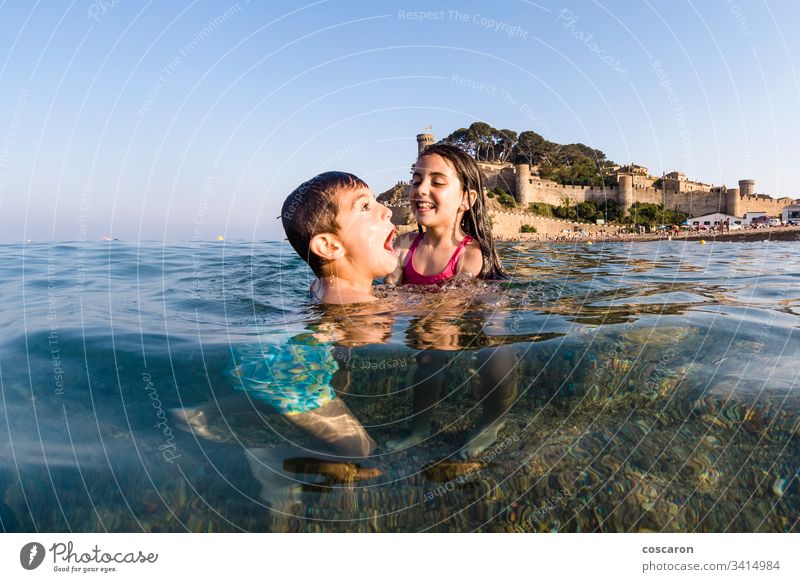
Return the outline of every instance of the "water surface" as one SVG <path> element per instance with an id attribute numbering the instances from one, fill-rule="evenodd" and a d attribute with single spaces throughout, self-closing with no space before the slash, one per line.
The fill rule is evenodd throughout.
<path id="1" fill-rule="evenodd" d="M 14 531 L 797 531 L 800 502 L 798 437 L 800 349 L 800 263 L 794 243 L 707 244 L 677 242 L 577 245 L 500 244 L 504 262 L 515 275 L 512 283 L 467 285 L 439 292 L 380 289 L 381 302 L 353 309 L 325 309 L 308 303 L 310 272 L 287 245 L 276 243 L 43 243 L 3 246 L 0 255 L 0 493 L 0 528 Z M 346 380 L 336 395 L 379 446 L 374 454 L 360 460 L 321 457 L 323 446 L 294 424 L 250 401 L 231 406 L 242 395 L 231 372 L 248 349 L 278 350 L 299 333 L 309 333 L 335 347 L 336 363 Z M 480 370 L 495 360 L 516 377 L 497 442 L 472 459 L 462 459 L 465 443 L 498 397 Z M 427 396 L 432 434 L 417 444 L 393 451 L 386 444 L 407 436 Z M 173 413 L 184 409 L 209 411 L 204 423 L 189 430 Z M 432 400 L 415 382 L 426 368 L 444 387 Z"/>

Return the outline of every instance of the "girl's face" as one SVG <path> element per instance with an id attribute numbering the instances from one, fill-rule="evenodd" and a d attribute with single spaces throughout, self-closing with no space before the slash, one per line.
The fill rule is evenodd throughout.
<path id="1" fill-rule="evenodd" d="M 413 214 L 418 224 L 427 227 L 458 224 L 462 213 L 469 208 L 467 196 L 453 166 L 438 154 L 431 154 L 419 158 L 415 165 L 409 197 Z"/>

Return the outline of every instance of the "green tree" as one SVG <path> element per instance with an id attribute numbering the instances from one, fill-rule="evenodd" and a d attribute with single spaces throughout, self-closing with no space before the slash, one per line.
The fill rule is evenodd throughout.
<path id="1" fill-rule="evenodd" d="M 488 124 L 484 122 L 473 122 L 468 129 L 468 133 L 470 140 L 474 143 L 475 151 L 475 158 L 479 160 L 488 160 L 493 153 L 494 146 L 493 135 L 496 131 Z"/>
<path id="2" fill-rule="evenodd" d="M 564 197 L 561 202 L 561 205 L 555 208 L 553 212 L 556 217 L 569 220 L 576 220 L 577 216 L 576 211 L 576 207 L 571 205 L 571 201 L 568 197 Z"/>
<path id="3" fill-rule="evenodd" d="M 683 222 L 688 218 L 687 214 L 664 208 L 663 204 L 646 203 L 636 202 L 631 207 L 628 214 L 624 217 L 623 222 L 630 224 L 643 224 L 651 226 L 663 225 L 679 224 Z"/>
<path id="4" fill-rule="evenodd" d="M 607 159 L 604 152 L 581 143 L 565 144 L 561 145 L 547 140 L 535 131 L 528 130 L 520 133 L 507 129 L 497 129 L 482 121 L 476 121 L 467 128 L 460 128 L 440 141 L 459 147 L 480 161 L 495 161 L 521 163 L 538 166 L 540 175 L 543 179 L 555 181 L 563 185 L 604 186 L 613 186 L 612 170 L 613 162 Z"/>
<path id="5" fill-rule="evenodd" d="M 496 130 L 494 138 L 499 161 L 508 161 L 518 140 L 518 135 L 515 131 L 506 129 Z"/>
<path id="6" fill-rule="evenodd" d="M 595 215 L 595 220 L 602 219 L 608 222 L 612 222 L 616 221 L 620 218 L 619 213 L 619 207 L 614 199 L 606 199 L 602 201 L 596 201 L 597 211 Z"/>
<path id="7" fill-rule="evenodd" d="M 590 201 L 585 201 L 577 204 L 576 209 L 576 213 L 577 217 L 580 221 L 593 222 L 595 221 L 595 216 L 597 213 L 597 208 L 594 202 Z"/>
<path id="8" fill-rule="evenodd" d="M 502 205 L 510 207 L 516 207 L 516 201 L 514 197 L 510 194 L 503 188 L 501 186 L 497 186 L 494 190 L 494 195 L 495 193 L 497 199 Z"/>
<path id="9" fill-rule="evenodd" d="M 528 204 L 528 212 L 535 214 L 548 217 L 553 217 L 554 213 L 554 206 L 550 204 L 542 202 L 534 202 Z"/>
<path id="10" fill-rule="evenodd" d="M 533 131 L 523 131 L 519 135 L 516 143 L 511 153 L 511 158 L 514 163 L 526 163 L 533 165 L 544 163 L 549 163 L 557 150 L 558 145 L 545 139 L 539 134 Z"/>
<path id="11" fill-rule="evenodd" d="M 474 157 L 475 155 L 475 145 L 471 138 L 469 128 L 459 128 L 444 138 L 439 141 L 440 143 L 452 145 L 462 149 Z"/>

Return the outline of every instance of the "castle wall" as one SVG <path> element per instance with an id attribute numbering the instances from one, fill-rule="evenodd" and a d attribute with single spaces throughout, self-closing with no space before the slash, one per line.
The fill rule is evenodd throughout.
<path id="1" fill-rule="evenodd" d="M 671 178 L 664 178 L 663 183 L 666 190 L 681 192 L 707 192 L 711 191 L 712 187 L 711 185 L 687 180 L 682 180 Z"/>
<path id="2" fill-rule="evenodd" d="M 765 212 L 770 216 L 780 216 L 784 207 L 797 202 L 789 198 L 776 199 L 755 195 L 755 181 L 751 179 L 739 180 L 739 189 L 733 189 L 686 180 L 685 174 L 675 171 L 666 175 L 663 180 L 664 191 L 652 188 L 655 178 L 650 177 L 647 168 L 635 165 L 620 167 L 617 177 L 618 185 L 610 188 L 562 185 L 533 175 L 528 164 L 518 164 L 483 162 L 477 161 L 484 178 L 484 186 L 491 191 L 500 187 L 514 196 L 519 206 L 525 207 L 532 202 L 542 202 L 561 207 L 566 198 L 571 206 L 586 201 L 602 202 L 611 198 L 626 211 L 635 202 L 664 204 L 666 208 L 686 213 L 693 217 L 719 212 L 741 217 L 747 212 Z M 392 222 L 398 226 L 415 224 L 409 207 L 392 208 Z M 510 221 L 502 230 L 516 233 L 522 224 L 537 225 L 528 218 L 504 218 L 504 213 L 496 213 L 499 221 Z M 435 140 L 433 133 L 417 134 L 418 149 L 420 153 Z M 508 213 L 518 217 L 530 215 Z M 547 223 L 542 223 L 542 229 L 548 229 Z"/>
<path id="3" fill-rule="evenodd" d="M 426 148 L 434 144 L 435 140 L 435 136 L 430 133 L 417 134 L 416 138 L 418 145 L 418 158 Z"/>
<path id="4" fill-rule="evenodd" d="M 520 230 L 523 225 L 534 226 L 537 230 L 537 234 L 542 236 L 546 235 L 553 236 L 560 235 L 562 230 L 568 230 L 572 232 L 575 226 L 588 232 L 596 233 L 603 230 L 616 232 L 617 226 L 606 226 L 590 224 L 580 224 L 565 220 L 554 219 L 528 214 L 499 211 L 490 212 L 493 236 L 504 239 L 512 239 L 520 236 Z"/>
<path id="5" fill-rule="evenodd" d="M 700 216 L 717 212 L 727 213 L 727 196 L 719 192 L 715 193 L 703 191 L 679 192 L 673 191 L 666 191 L 664 195 L 665 207 L 669 209 L 687 213 L 691 217 Z"/>
<path id="6" fill-rule="evenodd" d="M 513 166 L 506 164 L 494 164 L 483 162 L 477 162 L 484 180 L 484 187 L 490 190 L 501 187 L 507 192 L 514 195 L 516 191 L 516 180 Z"/>
<path id="7" fill-rule="evenodd" d="M 543 202 L 557 206 L 561 206 L 564 198 L 568 198 L 572 205 L 589 200 L 598 201 L 609 199 L 617 200 L 618 195 L 616 187 L 609 188 L 563 185 L 551 181 L 538 179 L 534 177 L 526 184 L 522 183 L 523 191 L 521 198 L 522 204 L 526 206 L 532 202 Z"/>
<path id="8" fill-rule="evenodd" d="M 774 199 L 753 195 L 740 197 L 737 205 L 733 199 L 737 190 L 732 188 L 730 192 L 719 187 L 713 191 L 703 190 L 681 191 L 634 187 L 629 198 L 632 203 L 637 202 L 658 204 L 664 203 L 667 208 L 686 213 L 690 216 L 698 216 L 720 212 L 742 217 L 745 212 L 764 211 L 770 216 L 780 216 L 783 207 L 795 202 L 788 198 Z M 562 205 L 564 198 L 569 199 L 570 206 L 587 201 L 601 202 L 610 198 L 620 205 L 626 206 L 620 198 L 620 190 L 617 186 L 609 188 L 564 185 L 529 176 L 517 176 L 516 190 L 522 189 L 521 195 L 515 192 L 518 203 L 524 207 L 533 202 L 543 202 L 556 206 Z M 512 173 L 512 168 L 506 168 L 504 172 Z M 514 183 L 508 178 L 504 183 L 509 184 Z"/>
<path id="9" fill-rule="evenodd" d="M 726 191 L 727 211 L 728 215 L 739 217 L 743 217 L 744 213 L 742 210 L 740 192 L 739 188 L 731 188 Z"/>
<path id="10" fill-rule="evenodd" d="M 663 201 L 663 193 L 661 189 L 645 188 L 634 188 L 633 193 L 633 202 L 649 203 L 654 204 L 661 204 Z"/>
<path id="11" fill-rule="evenodd" d="M 740 206 L 742 210 L 742 215 L 747 212 L 756 212 L 761 211 L 766 212 L 768 216 L 775 217 L 780 216 L 784 207 L 794 203 L 793 200 L 785 197 L 780 199 L 764 198 L 753 195 L 751 196 L 740 196 Z"/>
<path id="12" fill-rule="evenodd" d="M 537 235 L 544 237 L 561 235 L 563 230 L 574 231 L 575 227 L 591 233 L 608 232 L 617 232 L 619 227 L 615 225 L 578 224 L 571 221 L 544 217 L 525 213 L 508 211 L 490 211 L 490 215 L 493 236 L 499 239 L 514 239 L 520 237 L 522 225 L 534 226 L 537 230 Z M 396 226 L 399 233 L 417 231 L 417 226 L 412 214 L 409 222 L 405 222 L 406 215 L 398 212 L 397 216 L 401 221 L 395 222 L 395 211 L 406 210 L 402 208 L 393 208 L 393 214 L 392 221 Z"/>
<path id="13" fill-rule="evenodd" d="M 525 191 L 522 197 L 522 204 L 526 206 L 532 202 L 543 202 L 557 206 L 561 206 L 564 198 L 568 198 L 571 205 L 586 201 L 603 202 L 609 199 L 613 200 L 618 204 L 622 204 L 620 197 L 620 191 L 618 187 L 596 187 L 563 185 L 550 181 L 533 178 L 527 186 L 523 185 Z M 636 202 L 653 203 L 662 203 L 662 191 L 651 188 L 639 188 L 633 187 L 630 192 L 630 203 Z"/>
<path id="14" fill-rule="evenodd" d="M 739 181 L 739 186 L 740 192 L 742 196 L 755 196 L 755 181 L 752 179 L 744 179 Z"/>

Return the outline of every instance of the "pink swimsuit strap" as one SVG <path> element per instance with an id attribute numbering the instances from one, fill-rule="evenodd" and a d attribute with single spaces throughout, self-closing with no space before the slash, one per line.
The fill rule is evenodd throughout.
<path id="1" fill-rule="evenodd" d="M 456 272 L 456 266 L 461 254 L 468 243 L 473 240 L 470 236 L 465 236 L 453 254 L 445 267 L 440 273 L 433 275 L 424 275 L 419 273 L 413 266 L 413 260 L 417 247 L 426 233 L 419 233 L 409 249 L 403 268 L 404 278 L 406 284 L 417 285 L 431 285 L 443 282 L 455 276 Z"/>

